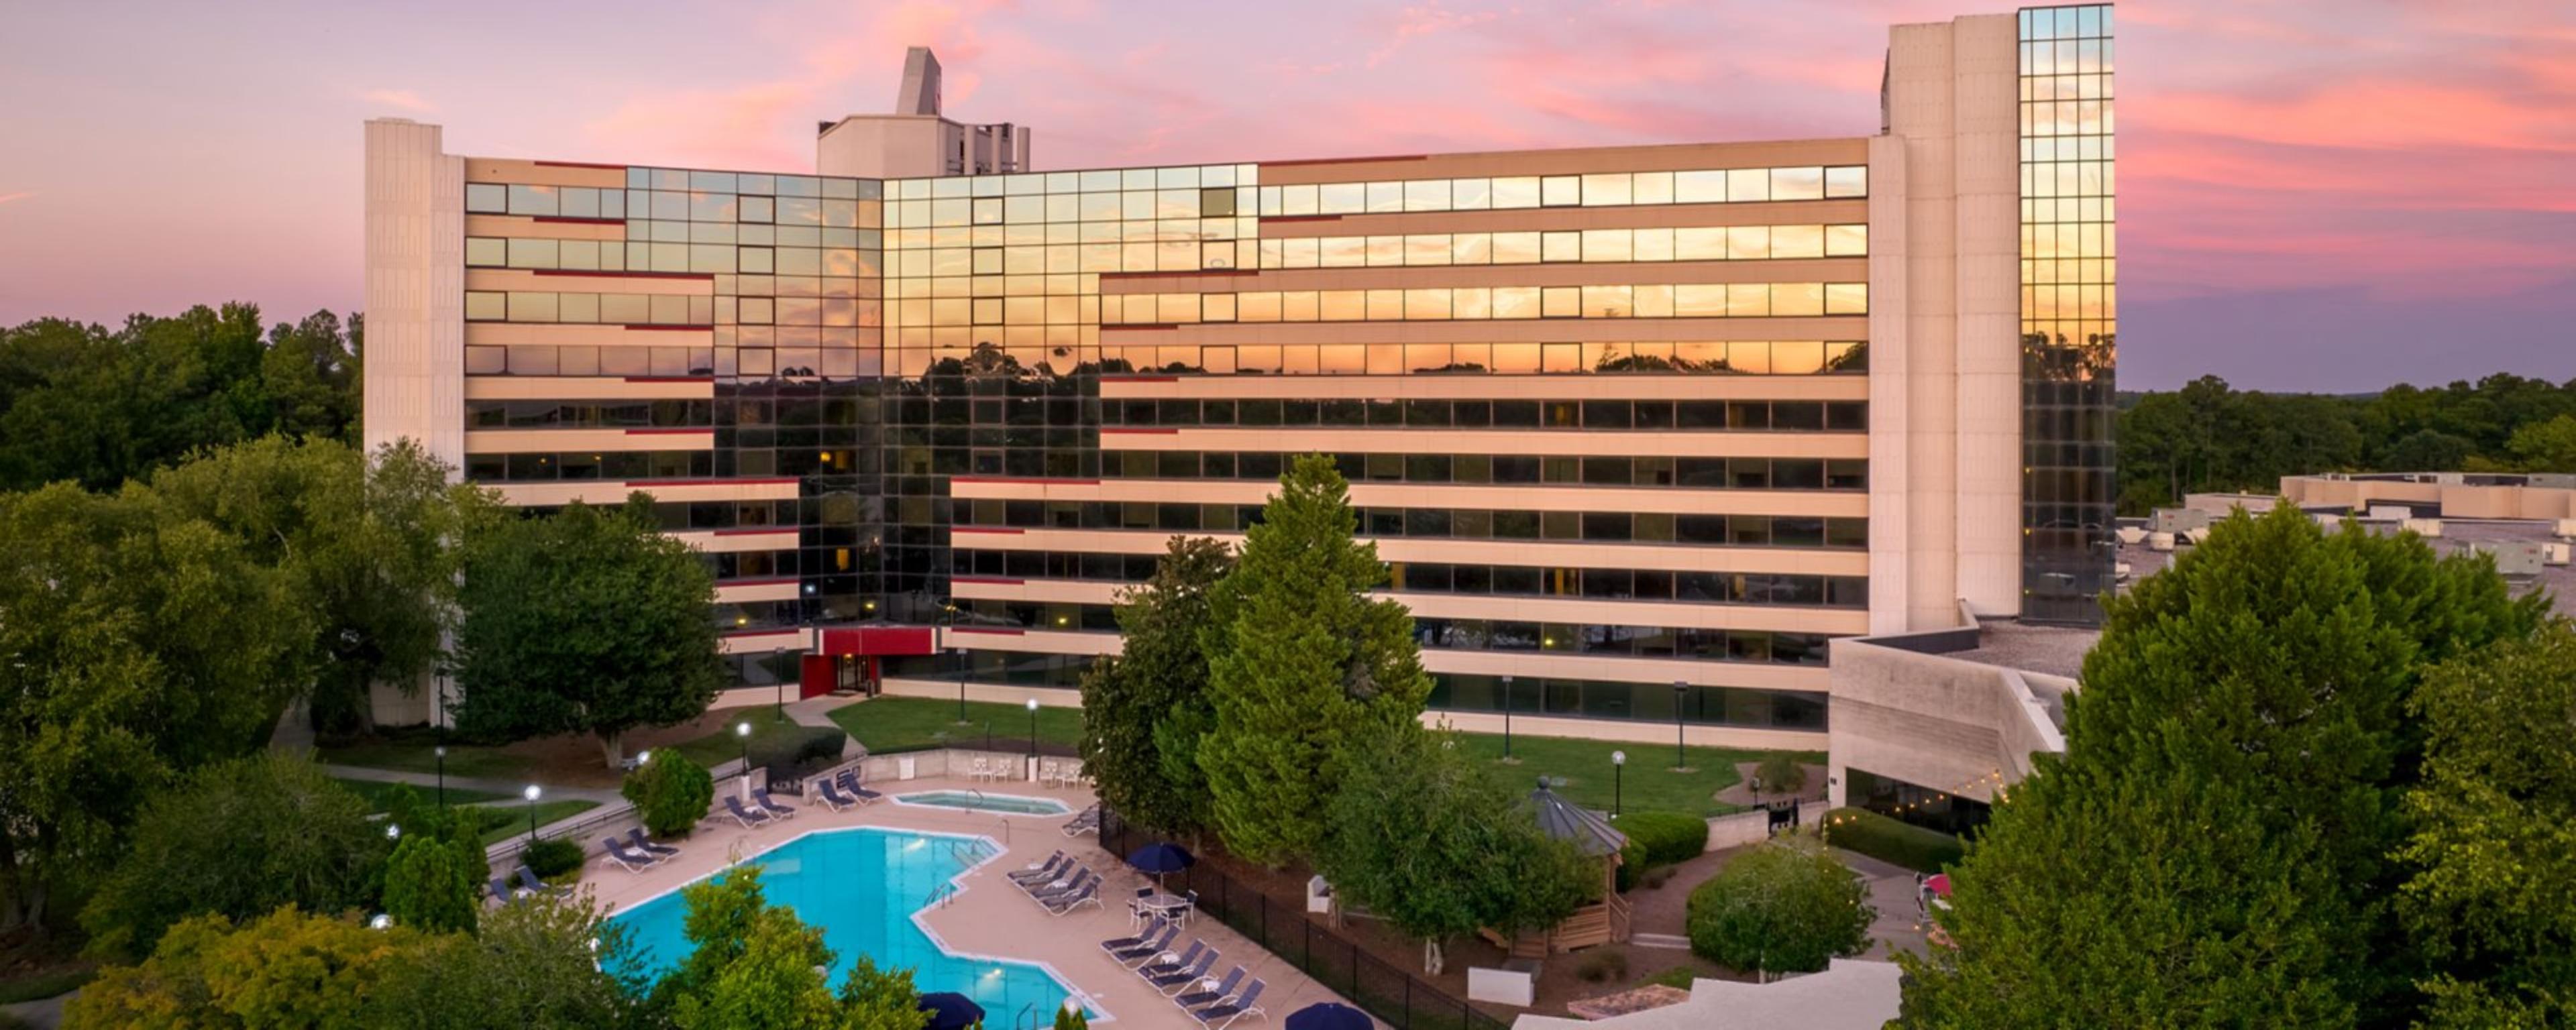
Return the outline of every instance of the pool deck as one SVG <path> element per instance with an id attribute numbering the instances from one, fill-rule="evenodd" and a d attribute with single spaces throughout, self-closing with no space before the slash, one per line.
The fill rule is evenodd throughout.
<path id="1" fill-rule="evenodd" d="M 813 831 L 866 826 L 989 837 L 1003 852 L 960 878 L 961 891 L 919 919 L 952 953 L 1042 965 L 1123 1029 L 1197 1028 L 1194 1020 L 1100 950 L 1097 942 L 1132 934 L 1123 899 L 1151 881 L 1100 849 L 1096 833 L 1067 838 L 1059 830 L 1073 815 L 1014 815 L 882 802 L 836 813 L 818 804 L 780 797 L 782 803 L 798 806 L 797 817 L 746 830 L 727 817 L 710 818 L 683 842 L 679 858 L 640 872 L 629 872 L 597 854 L 597 841 L 584 841 L 592 853 L 581 882 L 603 906 L 619 911 L 719 871 L 737 857 L 750 857 Z M 1175 941 L 1183 945 L 1195 935 L 1225 956 L 1212 972 L 1220 975 L 1236 963 L 1267 983 L 1260 1004 L 1267 1014 L 1236 1020 L 1234 1027 L 1280 1026 L 1288 1014 L 1313 1003 L 1346 1000 L 1213 918 L 1196 918 Z M 1051 917 L 1010 883 L 1003 873 L 1040 862 L 1059 848 L 1103 876 L 1102 907 L 1084 906 L 1063 917 Z M 953 790 L 1054 798 L 1078 813 L 1095 801 L 1089 791 L 1035 784 L 933 778 L 871 785 L 890 794 Z M 1010 1014 L 990 1013 L 991 1026 L 1006 1027 Z"/>

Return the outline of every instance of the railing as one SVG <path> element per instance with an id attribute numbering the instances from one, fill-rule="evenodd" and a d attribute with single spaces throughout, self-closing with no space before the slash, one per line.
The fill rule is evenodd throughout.
<path id="1" fill-rule="evenodd" d="M 1380 959 L 1306 916 L 1302 898 L 1293 902 L 1274 899 L 1202 862 L 1180 872 L 1181 889 L 1198 891 L 1198 912 L 1214 917 L 1365 1010 L 1395 1030 L 1506 1030 L 1507 1022 L 1473 1007 L 1469 1003 Z M 1126 854 L 1150 840 L 1126 825 L 1114 812 L 1103 809 L 1099 833 L 1102 847 L 1112 854 Z"/>

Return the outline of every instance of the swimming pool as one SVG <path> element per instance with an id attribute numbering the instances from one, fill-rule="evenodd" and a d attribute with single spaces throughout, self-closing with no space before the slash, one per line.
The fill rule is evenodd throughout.
<path id="1" fill-rule="evenodd" d="M 835 989 L 860 954 L 885 967 L 913 969 L 916 988 L 923 992 L 951 991 L 967 995 L 986 1008 L 989 1025 L 1009 1026 L 1014 1015 L 1026 1011 L 1051 1017 L 1070 992 L 1045 969 L 1032 964 L 952 955 L 941 949 L 913 918 L 959 874 L 994 857 L 998 849 L 987 839 L 866 827 L 816 832 L 793 840 L 752 860 L 763 868 L 762 885 L 768 901 L 790 907 L 807 923 L 820 927 L 838 963 L 830 975 Z M 681 893 L 673 890 L 611 917 L 629 929 L 646 968 L 656 977 L 674 967 L 691 949 L 683 933 L 685 906 Z"/>
<path id="2" fill-rule="evenodd" d="M 1063 815 L 1072 811 L 1065 803 L 1049 798 L 1002 794 L 985 794 L 977 791 L 955 790 L 937 790 L 895 796 L 896 801 L 906 804 L 984 811 L 1018 815 Z"/>

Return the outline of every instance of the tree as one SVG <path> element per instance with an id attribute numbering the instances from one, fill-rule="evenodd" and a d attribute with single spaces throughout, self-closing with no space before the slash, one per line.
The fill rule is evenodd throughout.
<path id="1" fill-rule="evenodd" d="M 1686 931 L 1693 953 L 1736 969 L 1758 973 L 1823 971 L 1832 958 L 1859 955 L 1869 944 L 1867 932 L 1877 913 L 1868 900 L 1868 888 L 1821 845 L 1808 837 L 1776 838 L 1736 856 L 1715 876 L 1693 889 L 1686 906 Z"/>
<path id="2" fill-rule="evenodd" d="M 625 926 L 604 920 L 597 906 L 585 898 L 565 899 L 527 898 L 497 908 L 484 916 L 478 934 L 441 934 L 426 943 L 416 975 L 395 986 L 382 1009 L 384 1017 L 372 1026 L 425 1030 L 613 1030 L 636 1025 L 646 978 Z"/>
<path id="3" fill-rule="evenodd" d="M 712 574 L 690 546 L 662 535 L 650 516 L 650 500 L 639 492 L 621 509 L 603 509 L 575 503 L 550 516 L 498 521 L 468 540 L 460 598 L 464 615 L 457 641 L 458 676 L 463 696 L 456 709 L 458 731 L 481 739 L 509 739 L 573 732 L 595 735 L 610 768 L 622 761 L 620 736 L 634 727 L 681 723 L 703 712 L 726 680 L 715 628 L 706 612 L 714 597 Z"/>
<path id="4" fill-rule="evenodd" d="M 655 836 L 674 836 L 688 834 L 711 810 L 714 783 L 709 771 L 695 764 L 676 748 L 660 748 L 646 754 L 646 761 L 624 779 L 620 793 L 634 805 L 647 830 Z"/>
<path id="5" fill-rule="evenodd" d="M 382 826 L 368 818 L 369 805 L 356 794 L 332 780 L 311 761 L 274 751 L 200 769 L 177 789 L 153 796 L 134 825 L 130 847 L 81 914 L 95 952 L 111 957 L 148 955 L 167 927 L 192 914 L 213 913 L 237 919 L 254 919 L 284 904 L 326 914 L 372 906 L 381 887 L 382 867 L 391 845 Z"/>
<path id="6" fill-rule="evenodd" d="M 1939 917 L 1956 946 L 1908 964 L 1908 1026 L 2120 1025 L 2150 1012 L 2191 1011 L 2207 1022 L 2278 1025 L 2405 1022 L 2410 971 L 2387 902 L 2403 876 L 2388 855 L 2404 841 L 2400 801 L 2422 763 L 2421 737 L 2404 712 L 2422 668 L 2533 631 L 2546 599 L 2511 599 L 2486 558 L 2436 556 L 2417 538 L 2376 536 L 2353 526 L 2329 535 L 2287 506 L 2259 518 L 2239 514 L 2216 527 L 2206 543 L 2106 606 L 2107 624 L 2068 703 L 2068 750 L 2015 788 L 1953 875 L 1955 908 Z M 2125 942 L 2118 947 L 2070 948 L 2082 941 Z"/>
<path id="7" fill-rule="evenodd" d="M 2390 443 L 2380 465 L 2391 470 L 2420 471 L 2450 471 L 2462 469 L 2476 453 L 2472 443 L 2460 437 L 2431 429 L 2422 429 Z"/>
<path id="8" fill-rule="evenodd" d="M 2427 733 L 2423 784 L 2406 798 L 2413 831 L 2398 856 L 2414 870 L 2399 896 L 2399 915 L 2429 966 L 2417 984 L 2432 998 L 2423 1022 L 2435 1027 L 2564 1026 L 2576 1022 L 2576 903 L 2568 887 L 2576 882 L 2576 753 L 2565 741 L 2571 713 L 2576 713 L 2576 631 L 2559 621 L 2528 641 L 2508 642 L 2430 671 L 2410 706 Z"/>
<path id="9" fill-rule="evenodd" d="M 1229 547 L 1211 538 L 1172 537 L 1150 580 L 1122 594 L 1116 612 L 1123 637 L 1122 654 L 1093 661 L 1082 676 L 1082 704 L 1086 713 L 1081 749 L 1085 772 L 1096 781 L 1099 799 L 1131 822 L 1167 834 L 1181 834 L 1205 825 L 1206 787 L 1196 761 L 1197 740 L 1213 720 L 1208 697 L 1208 666 L 1198 638 L 1209 621 L 1213 590 L 1234 564 Z"/>
<path id="10" fill-rule="evenodd" d="M 1214 591 L 1203 647 L 1207 652 L 1213 723 L 1199 741 L 1198 762 L 1207 777 L 1211 817 L 1229 851 L 1252 861 L 1271 863 L 1313 852 L 1324 836 L 1323 809 L 1330 785 L 1341 777 L 1338 759 L 1347 738 L 1364 729 L 1417 720 L 1431 685 L 1421 666 L 1409 614 L 1400 604 L 1364 595 L 1386 579 L 1374 545 L 1354 542 L 1356 522 L 1345 482 L 1328 456 L 1299 456 L 1247 536 L 1237 567 Z"/>
<path id="11" fill-rule="evenodd" d="M 480 842 L 459 842 L 428 834 L 415 833 L 400 841 L 387 861 L 383 894 L 384 910 L 396 923 L 434 932 L 473 932 L 481 906 L 483 871 Z M 472 857 L 459 852 L 473 850 Z"/>
<path id="12" fill-rule="evenodd" d="M 1554 926 L 1599 892 L 1601 871 L 1566 843 L 1546 837 L 1526 807 L 1417 724 L 1408 723 L 1372 729 L 1354 744 L 1347 770 L 1326 810 L 1330 829 L 1316 858 L 1318 868 L 1343 896 L 1424 943 L 1425 971 L 1439 973 L 1445 940 L 1486 926 L 1507 932 Z"/>
<path id="13" fill-rule="evenodd" d="M 693 950 L 655 988 L 654 1001 L 680 1030 L 752 1030 L 758 1028 L 838 1030 L 917 1030 L 921 1023 L 909 972 L 885 974 L 863 958 L 838 996 L 829 991 L 824 972 L 836 958 L 817 929 L 804 925 L 790 909 L 766 903 L 759 866 L 743 865 L 722 878 L 682 889 L 687 910 L 683 932 Z"/>
<path id="14" fill-rule="evenodd" d="M 361 729 L 368 720 L 370 686 L 378 681 L 413 686 L 442 653 L 442 635 L 451 627 L 460 549 L 454 545 L 471 526 L 497 518 L 493 501 L 478 488 L 448 483 L 450 469 L 407 440 L 369 456 L 329 439 L 297 441 L 274 436 L 209 451 L 153 477 L 154 490 L 180 510 L 234 535 L 254 560 L 281 571 L 316 629 L 303 658 L 309 669 L 295 681 L 310 684 L 316 724 L 326 728 Z"/>
<path id="15" fill-rule="evenodd" d="M 109 968 L 67 1004 L 65 1025 L 69 1030 L 143 1028 L 224 1030 L 280 1027 L 351 1028 L 384 1025 L 381 999 L 414 974 L 423 936 L 405 927 L 372 930 L 353 919 L 311 915 L 289 906 L 237 926 L 221 914 L 194 917 L 171 928 L 149 959 L 138 966 Z"/>
<path id="16" fill-rule="evenodd" d="M 247 753 L 263 743 L 287 701 L 311 627 L 282 576 L 250 559 L 234 538 L 176 511 L 141 485 L 103 496 L 61 484 L 0 499 L 0 656 L 0 931 L 43 925 L 56 888 L 78 887 L 112 855 L 138 804 L 188 768 Z"/>
<path id="17" fill-rule="evenodd" d="M 2508 447 L 2514 457 L 2527 471 L 2565 473 L 2576 472 L 2576 415 L 2561 414 L 2546 422 L 2527 423 L 2513 431 Z"/>

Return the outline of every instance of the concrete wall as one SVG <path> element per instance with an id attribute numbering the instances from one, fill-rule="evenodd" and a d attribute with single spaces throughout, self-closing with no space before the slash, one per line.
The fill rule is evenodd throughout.
<path id="1" fill-rule="evenodd" d="M 2282 493 L 2294 503 L 2306 507 L 2345 507 L 2364 511 L 2373 503 L 2438 504 L 2442 517 L 2463 519 L 2548 520 L 2576 517 L 2576 490 L 2536 486 L 2488 486 L 2438 482 L 2422 483 L 2301 476 L 2287 476 L 2281 480 Z"/>
<path id="2" fill-rule="evenodd" d="M 1850 767 L 1989 803 L 1996 789 L 2026 776 L 2034 751 L 2064 751 L 2063 736 L 2051 713 L 2073 681 L 1937 655 L 1917 653 L 1847 638 L 1832 644 L 1833 689 L 1830 704 L 1829 793 L 1833 805 L 1843 805 Z"/>

